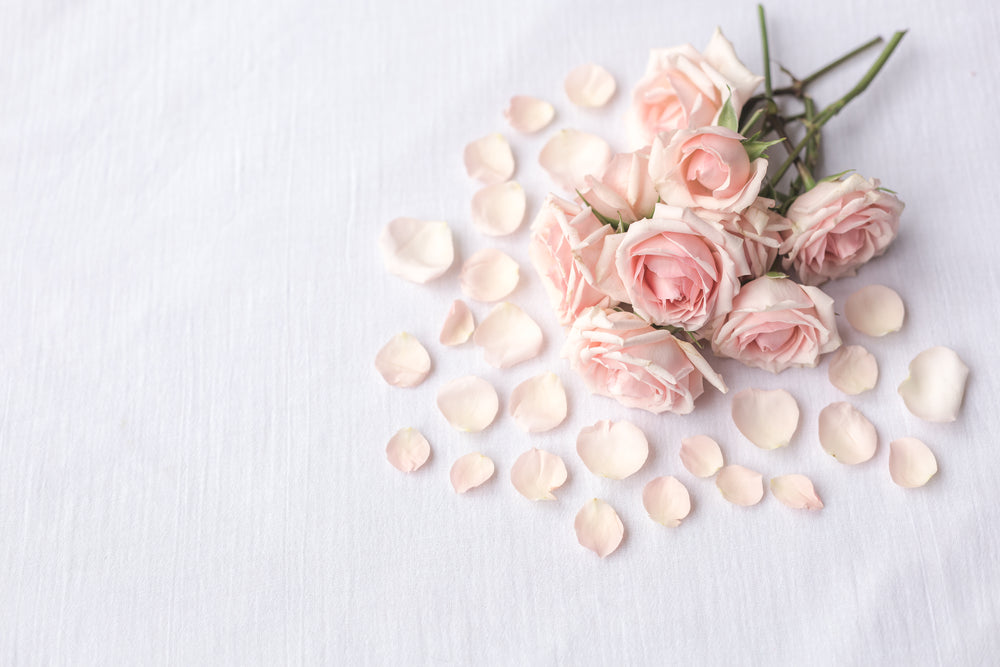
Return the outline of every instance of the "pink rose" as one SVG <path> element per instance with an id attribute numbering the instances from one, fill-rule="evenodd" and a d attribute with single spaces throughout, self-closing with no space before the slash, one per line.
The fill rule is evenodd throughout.
<path id="1" fill-rule="evenodd" d="M 747 261 L 750 276 L 759 277 L 770 271 L 777 257 L 782 240 L 782 234 L 790 228 L 788 221 L 771 208 L 775 205 L 774 200 L 758 197 L 751 206 L 740 213 L 729 213 L 699 209 L 694 209 L 698 216 L 728 232 L 742 238 L 745 257 Z"/>
<path id="2" fill-rule="evenodd" d="M 879 182 L 875 180 L 868 181 L 855 172 L 842 181 L 822 182 L 800 196 L 793 202 L 786 215 L 791 227 L 780 249 L 781 254 L 788 254 L 783 266 L 794 268 L 803 283 L 817 285 L 827 280 L 856 274 L 856 269 L 872 258 L 883 254 L 898 232 L 899 220 L 904 204 L 895 195 L 878 189 Z"/>
<path id="3" fill-rule="evenodd" d="M 581 193 L 582 198 L 599 214 L 612 221 L 621 220 L 628 223 L 651 216 L 659 196 L 649 175 L 649 148 L 637 152 L 617 155 L 610 162 L 599 180 L 590 175 L 586 177 L 588 189 Z"/>
<path id="4" fill-rule="evenodd" d="M 703 393 L 703 379 L 707 380 L 722 392 L 728 391 L 722 379 L 690 343 L 676 339 L 667 331 L 653 328 L 635 314 L 607 309 L 594 308 L 584 311 L 574 323 L 562 351 L 562 356 L 567 359 L 591 392 L 612 398 L 628 407 L 643 409 L 654 413 L 671 412 L 685 415 L 693 410 L 695 399 Z"/>
<path id="5" fill-rule="evenodd" d="M 816 287 L 802 286 L 787 278 L 763 276 L 745 284 L 734 301 L 732 309 L 712 336 L 712 347 L 715 354 L 736 359 L 748 366 L 757 367 L 776 373 L 791 367 L 815 367 L 821 355 L 837 349 L 841 342 L 836 326 L 833 299 Z"/>
<path id="6" fill-rule="evenodd" d="M 633 93 L 633 100 L 627 119 L 629 138 L 634 147 L 649 145 L 659 132 L 698 127 L 715 124 L 726 99 L 731 97 L 733 107 L 738 117 L 743 106 L 763 79 L 751 73 L 737 57 L 731 44 L 717 28 L 704 52 L 699 54 L 689 43 L 683 46 L 651 50 L 646 72 Z"/>

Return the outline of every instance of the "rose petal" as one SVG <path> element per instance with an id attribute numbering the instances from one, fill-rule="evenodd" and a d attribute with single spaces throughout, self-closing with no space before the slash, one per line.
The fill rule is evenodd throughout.
<path id="1" fill-rule="evenodd" d="M 567 481 L 567 470 L 563 461 L 559 456 L 537 449 L 531 449 L 520 455 L 512 466 L 510 475 L 512 484 L 519 493 L 530 500 L 557 500 L 551 491 L 560 487 Z"/>
<path id="2" fill-rule="evenodd" d="M 460 494 L 477 487 L 489 480 L 493 476 L 495 469 L 494 462 L 488 457 L 478 452 L 474 452 L 463 456 L 456 460 L 450 471 L 450 479 L 455 492 Z"/>
<path id="3" fill-rule="evenodd" d="M 567 415 L 567 397 L 561 380 L 556 374 L 549 372 L 529 378 L 517 386 L 511 394 L 509 408 L 510 414 L 521 428 L 530 433 L 549 431 L 563 422 Z"/>
<path id="4" fill-rule="evenodd" d="M 515 260 L 505 253 L 495 248 L 488 248 L 475 253 L 464 262 L 460 277 L 461 290 L 470 298 L 485 302 L 497 301 L 509 295 L 517 286 L 519 278 L 519 266 Z"/>
<path id="5" fill-rule="evenodd" d="M 566 93 L 571 102 L 577 106 L 594 108 L 604 106 L 614 94 L 616 89 L 616 83 L 614 78 L 605 68 L 595 64 L 585 64 L 574 69 L 567 75 L 564 85 Z"/>
<path id="6" fill-rule="evenodd" d="M 905 488 L 915 488 L 923 486 L 935 475 L 938 470 L 937 461 L 932 451 L 920 440 L 910 437 L 906 437 L 890 442 L 889 466 L 891 478 L 896 484 Z"/>
<path id="7" fill-rule="evenodd" d="M 416 283 L 425 283 L 444 274 L 454 261 L 454 249 L 451 231 L 447 223 L 440 221 L 423 221 L 410 218 L 397 218 L 390 222 L 384 229 L 379 239 L 379 245 L 385 267 L 391 273 Z"/>
<path id="8" fill-rule="evenodd" d="M 466 376 L 451 381 L 442 387 L 437 394 L 437 404 L 439 409 L 452 426 L 461 431 L 474 432 L 482 431 L 493 422 L 499 407 L 498 395 L 493 386 L 484 379 L 474 376 Z"/>
<path id="9" fill-rule="evenodd" d="M 375 367 L 388 384 L 399 387 L 412 387 L 421 384 L 430 372 L 431 362 L 428 352 L 418 340 L 407 332 L 398 333 L 378 351 L 375 360 Z"/>
<path id="10" fill-rule="evenodd" d="M 800 474 L 790 474 L 770 479 L 770 487 L 774 496 L 785 505 L 793 509 L 801 509 L 818 510 L 825 507 L 816 493 L 813 484 L 809 478 Z"/>
<path id="11" fill-rule="evenodd" d="M 506 368 L 535 357 L 540 353 L 543 342 L 542 331 L 536 322 L 515 305 L 505 301 L 495 306 L 477 328 L 473 336 L 474 343 L 484 349 L 484 356 L 487 363 L 496 368 Z"/>
<path id="12" fill-rule="evenodd" d="M 952 349 L 939 346 L 921 352 L 909 364 L 910 376 L 899 385 L 898 391 L 911 413 L 922 419 L 933 422 L 950 422 L 956 419 L 963 400 L 969 369 Z"/>
<path id="13" fill-rule="evenodd" d="M 466 170 L 469 176 L 487 185 L 504 182 L 510 179 L 514 172 L 515 164 L 511 149 L 505 137 L 498 133 L 493 133 L 469 143 L 464 150 L 464 159 Z"/>
<path id="14" fill-rule="evenodd" d="M 873 424 L 859 411 L 847 402 L 836 402 L 825 407 L 819 414 L 819 440 L 824 450 L 839 461 L 851 465 L 862 463 L 871 459 L 877 449 L 877 433 Z"/>
<path id="15" fill-rule="evenodd" d="M 557 185 L 570 193 L 586 187 L 586 176 L 602 174 L 612 155 L 611 148 L 605 140 L 593 134 L 572 129 L 563 129 L 551 137 L 542 149 L 539 158 L 539 163 Z"/>
<path id="16" fill-rule="evenodd" d="M 637 472 L 644 464 L 648 456 L 649 450 L 647 438 L 637 426 L 625 421 L 614 423 L 608 420 L 601 420 L 591 426 L 581 429 L 577 439 L 577 453 L 590 471 L 597 475 L 613 479 L 623 479 Z"/>
<path id="17" fill-rule="evenodd" d="M 465 343 L 471 336 L 475 328 L 474 318 L 468 306 L 462 300 L 455 300 L 451 306 L 445 319 L 439 338 L 440 343 L 447 346 L 456 346 Z"/>
<path id="18" fill-rule="evenodd" d="M 407 427 L 398 431 L 389 441 L 386 447 L 386 456 L 390 463 L 400 471 L 408 473 L 417 470 L 428 460 L 431 451 L 429 442 L 420 432 L 413 428 Z"/>
<path id="19" fill-rule="evenodd" d="M 905 307 L 898 293 L 888 287 L 881 285 L 868 285 L 858 290 L 848 297 L 845 304 L 845 315 L 852 327 L 861 333 L 877 337 L 900 330 L 905 316 Z"/>
<path id="20" fill-rule="evenodd" d="M 712 477 L 724 464 L 723 455 L 717 442 L 704 434 L 682 439 L 682 444 L 680 452 L 680 459 L 687 470 L 697 477 L 703 478 Z"/>
<path id="21" fill-rule="evenodd" d="M 858 345 L 842 346 L 833 356 L 828 367 L 828 376 L 831 383 L 843 392 L 850 395 L 856 395 L 870 390 L 875 387 L 878 377 L 878 365 L 874 356 L 863 347 Z"/>
<path id="22" fill-rule="evenodd" d="M 586 503 L 577 514 L 574 525 L 578 540 L 581 545 L 595 552 L 599 557 L 603 558 L 615 551 L 622 541 L 624 534 L 624 527 L 619 517 L 613 508 L 603 500 L 595 498 Z"/>
<path id="23" fill-rule="evenodd" d="M 748 389 L 735 394 L 732 404 L 732 418 L 738 429 L 754 444 L 760 448 L 770 450 L 788 445 L 797 428 L 799 419 L 799 408 L 794 398 L 785 390 Z"/>
<path id="24" fill-rule="evenodd" d="M 725 499 L 734 504 L 745 506 L 751 506 L 760 502 L 763 497 L 763 478 L 761 474 L 739 465 L 728 465 L 721 469 L 716 479 L 716 484 Z"/>
<path id="25" fill-rule="evenodd" d="M 512 234 L 523 223 L 526 207 L 526 196 L 522 187 L 515 180 L 483 187 L 472 196 L 471 215 L 473 224 L 479 232 L 489 236 L 502 236 Z"/>
<path id="26" fill-rule="evenodd" d="M 549 125 L 554 118 L 555 110 L 552 104 L 540 99 L 529 96 L 515 96 L 510 99 L 510 103 L 504 114 L 510 126 L 517 131 L 525 133 L 533 133 L 539 131 Z"/>
<path id="27" fill-rule="evenodd" d="M 652 520 L 669 527 L 676 527 L 680 525 L 683 519 L 687 517 L 691 509 L 691 502 L 689 493 L 685 486 L 673 476 L 662 476 L 654 479 L 645 486 L 642 495 L 643 505 Z"/>

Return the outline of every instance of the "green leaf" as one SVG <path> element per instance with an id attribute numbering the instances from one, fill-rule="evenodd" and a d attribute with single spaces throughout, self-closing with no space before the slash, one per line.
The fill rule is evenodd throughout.
<path id="1" fill-rule="evenodd" d="M 772 141 L 754 141 L 748 140 L 743 142 L 744 147 L 746 150 L 749 160 L 753 161 L 754 160 L 763 157 L 767 158 L 766 150 L 770 147 L 780 143 L 785 140 L 783 138 Z"/>
<path id="2" fill-rule="evenodd" d="M 732 102 L 731 92 L 722 108 L 719 115 L 718 124 L 734 132 L 738 132 L 739 128 L 739 121 Z"/>
<path id="3" fill-rule="evenodd" d="M 827 176 L 818 180 L 818 182 L 831 182 L 839 180 L 844 176 L 856 170 L 853 169 L 847 169 L 847 170 Z"/>
<path id="4" fill-rule="evenodd" d="M 782 272 L 778 271 L 771 271 L 764 273 L 765 277 L 772 278 L 788 278 L 788 275 Z"/>

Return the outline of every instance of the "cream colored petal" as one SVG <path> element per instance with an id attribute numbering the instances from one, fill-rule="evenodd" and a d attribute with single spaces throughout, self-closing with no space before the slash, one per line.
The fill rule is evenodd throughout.
<path id="1" fill-rule="evenodd" d="M 375 367 L 388 384 L 399 387 L 412 387 L 421 384 L 430 372 L 431 362 L 428 352 L 418 340 L 407 332 L 401 332 L 395 336 L 378 351 L 375 360 Z"/>
<path id="2" fill-rule="evenodd" d="M 877 337 L 900 330 L 905 316 L 905 307 L 898 293 L 884 285 L 868 285 L 858 290 L 848 297 L 845 304 L 845 315 L 852 327 L 862 333 Z"/>
<path id="3" fill-rule="evenodd" d="M 819 414 L 819 440 L 824 450 L 842 463 L 852 465 L 862 463 L 872 458 L 877 448 L 877 433 L 873 424 L 859 411 L 847 402 L 836 402 L 825 407 Z"/>
<path id="4" fill-rule="evenodd" d="M 732 418 L 738 429 L 754 444 L 760 448 L 770 450 L 788 445 L 797 428 L 799 419 L 799 408 L 794 398 L 785 390 L 746 389 L 733 396 L 732 409 Z"/>
<path id="5" fill-rule="evenodd" d="M 491 424 L 496 416 L 499 405 L 497 392 L 489 382 L 476 376 L 465 376 L 449 382 L 440 389 L 437 395 L 438 408 L 451 425 L 460 431 L 477 432 L 481 431 Z"/>
<path id="6" fill-rule="evenodd" d="M 837 388 L 848 395 L 856 395 L 873 389 L 877 383 L 879 371 L 877 362 L 874 356 L 863 347 L 858 345 L 847 345 L 838 349 L 831 359 L 828 369 L 828 375 L 830 382 Z"/>
<path id="7" fill-rule="evenodd" d="M 624 535 L 624 527 L 621 520 L 615 511 L 609 504 L 602 500 L 595 498 L 586 503 L 577 514 L 574 525 L 578 540 L 581 545 L 595 552 L 599 557 L 603 558 L 615 551 L 621 543 Z"/>
<path id="8" fill-rule="evenodd" d="M 475 253 L 463 263 L 460 279 L 461 291 L 467 296 L 478 301 L 488 302 L 500 300 L 510 294 L 517 286 L 519 279 L 519 266 L 515 260 L 505 253 L 495 248 L 488 248 Z"/>
<path id="9" fill-rule="evenodd" d="M 952 349 L 939 346 L 924 351 L 917 355 L 909 365 L 910 376 L 900 384 L 898 391 L 911 413 L 922 419 L 933 422 L 950 422 L 956 419 L 963 400 L 969 369 Z"/>
<path id="10" fill-rule="evenodd" d="M 560 377 L 550 371 L 525 380 L 514 389 L 510 397 L 509 412 L 519 427 L 530 433 L 535 433 L 549 431 L 563 422 L 567 415 L 568 406 L 566 394 Z"/>
<path id="11" fill-rule="evenodd" d="M 484 349 L 484 356 L 487 363 L 496 368 L 506 368 L 536 357 L 542 349 L 543 339 L 542 332 L 538 324 L 514 304 L 505 302 L 496 305 L 478 326 L 473 336 L 474 343 Z"/>
<path id="12" fill-rule="evenodd" d="M 462 300 L 455 300 L 451 306 L 445 319 L 439 338 L 440 343 L 447 346 L 456 346 L 465 343 L 471 336 L 475 328 L 474 317 L 467 305 Z"/>
<path id="13" fill-rule="evenodd" d="M 570 129 L 563 129 L 551 137 L 542 149 L 539 158 L 539 163 L 557 185 L 569 193 L 587 187 L 586 176 L 591 175 L 598 176 L 602 174 L 612 155 L 611 148 L 605 140 L 591 133 Z"/>
<path id="14" fill-rule="evenodd" d="M 498 133 L 493 133 L 469 143 L 464 149 L 464 159 L 466 170 L 469 176 L 487 185 L 504 182 L 510 179 L 514 172 L 515 166 L 514 158 L 509 144 L 504 136 Z"/>
<path id="15" fill-rule="evenodd" d="M 637 472 L 645 463 L 649 452 L 648 441 L 642 430 L 633 424 L 625 421 L 614 423 L 608 420 L 603 420 L 581 430 L 577 439 L 577 451 L 581 459 L 590 471 L 597 475 L 613 479 L 623 479 Z"/>
<path id="16" fill-rule="evenodd" d="M 781 502 L 792 509 L 799 509 L 818 510 L 825 507 L 815 491 L 813 484 L 809 478 L 800 474 L 790 474 L 770 479 L 770 487 L 774 496 Z"/>
<path id="17" fill-rule="evenodd" d="M 417 470 L 428 460 L 431 450 L 429 442 L 420 432 L 413 428 L 408 427 L 400 430 L 389 440 L 386 449 L 386 456 L 390 463 L 400 471 L 408 473 Z"/>
<path id="18" fill-rule="evenodd" d="M 379 245 L 385 267 L 390 273 L 416 283 L 425 283 L 444 274 L 454 261 L 454 249 L 451 231 L 447 223 L 440 221 L 423 221 L 410 218 L 397 218 L 389 223 L 384 229 L 379 239 Z"/>
<path id="19" fill-rule="evenodd" d="M 523 223 L 526 207 L 526 196 L 522 186 L 513 180 L 483 187 L 472 196 L 471 217 L 473 224 L 479 232 L 489 236 L 502 236 L 511 234 Z"/>
<path id="20" fill-rule="evenodd" d="M 564 83 L 566 93 L 571 102 L 577 106 L 594 108 L 604 106 L 614 95 L 616 88 L 615 78 L 605 68 L 595 64 L 586 64 L 573 69 L 567 76 Z"/>
<path id="21" fill-rule="evenodd" d="M 687 470 L 697 477 L 703 478 L 712 477 L 724 464 L 723 455 L 721 449 L 715 440 L 705 435 L 700 435 L 682 439 L 680 454 L 681 461 Z"/>
<path id="22" fill-rule="evenodd" d="M 543 100 L 529 96 L 515 96 L 511 98 L 510 103 L 504 114 L 510 126 L 517 131 L 530 134 L 542 130 L 551 123 L 555 115 L 555 110 L 552 104 Z"/>
<path id="23" fill-rule="evenodd" d="M 495 469 L 494 462 L 488 457 L 478 452 L 474 452 L 461 457 L 454 462 L 450 472 L 450 480 L 455 492 L 460 494 L 482 485 L 493 476 Z"/>
<path id="24" fill-rule="evenodd" d="M 686 487 L 673 476 L 662 476 L 651 480 L 644 488 L 642 496 L 643 504 L 651 519 L 668 527 L 678 527 L 691 511 L 691 502 L 689 493 Z"/>
<path id="25" fill-rule="evenodd" d="M 567 481 L 567 470 L 563 461 L 559 456 L 539 449 L 531 449 L 520 455 L 512 466 L 510 475 L 512 484 L 519 493 L 530 500 L 556 500 L 553 490 L 562 486 Z"/>
<path id="26" fill-rule="evenodd" d="M 891 477 L 896 484 L 905 488 L 915 488 L 923 486 L 935 475 L 938 470 L 937 461 L 932 451 L 920 440 L 910 437 L 906 437 L 890 442 L 889 468 Z"/>
<path id="27" fill-rule="evenodd" d="M 763 478 L 761 474 L 739 465 L 728 465 L 721 469 L 716 478 L 716 484 L 725 499 L 734 504 L 744 506 L 751 506 L 760 502 L 763 497 L 764 490 L 763 485 Z"/>

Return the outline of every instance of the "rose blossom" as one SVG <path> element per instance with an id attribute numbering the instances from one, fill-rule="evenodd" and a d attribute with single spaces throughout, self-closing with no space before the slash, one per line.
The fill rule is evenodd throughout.
<path id="1" fill-rule="evenodd" d="M 800 196 L 793 202 L 786 215 L 792 227 L 779 251 L 788 255 L 784 262 L 785 268 L 794 267 L 800 279 L 806 284 L 817 285 L 830 279 L 853 275 L 859 267 L 872 258 L 883 254 L 898 232 L 899 220 L 904 204 L 893 194 L 880 190 L 878 180 L 867 181 L 855 172 L 842 181 L 822 182 Z"/>
<path id="2" fill-rule="evenodd" d="M 782 234 L 790 228 L 788 221 L 773 209 L 776 201 L 758 196 L 752 205 L 741 213 L 727 213 L 702 209 L 695 209 L 696 214 L 706 221 L 742 238 L 750 276 L 759 277 L 770 271 L 776 259 L 782 240 Z"/>
<path id="3" fill-rule="evenodd" d="M 616 221 L 621 220 L 628 223 L 651 216 L 659 196 L 649 175 L 649 147 L 640 151 L 615 155 L 599 180 L 590 175 L 586 178 L 588 189 L 582 192 L 581 196 L 593 210 L 609 220 Z"/>
<path id="4" fill-rule="evenodd" d="M 703 379 L 707 380 L 722 392 L 728 391 L 722 379 L 690 343 L 676 339 L 667 331 L 654 328 L 633 313 L 595 307 L 584 311 L 573 324 L 561 354 L 581 377 L 590 392 L 613 398 L 627 407 L 643 409 L 654 413 L 671 412 L 685 415 L 693 410 L 695 399 L 703 393 Z"/>
<path id="5" fill-rule="evenodd" d="M 790 367 L 815 367 L 820 355 L 837 349 L 841 343 L 834 316 L 833 299 L 816 287 L 799 285 L 789 278 L 764 276 L 745 284 L 734 301 L 732 309 L 714 333 L 711 346 L 716 354 L 736 359 L 748 366 L 757 367 L 776 373 Z"/>

